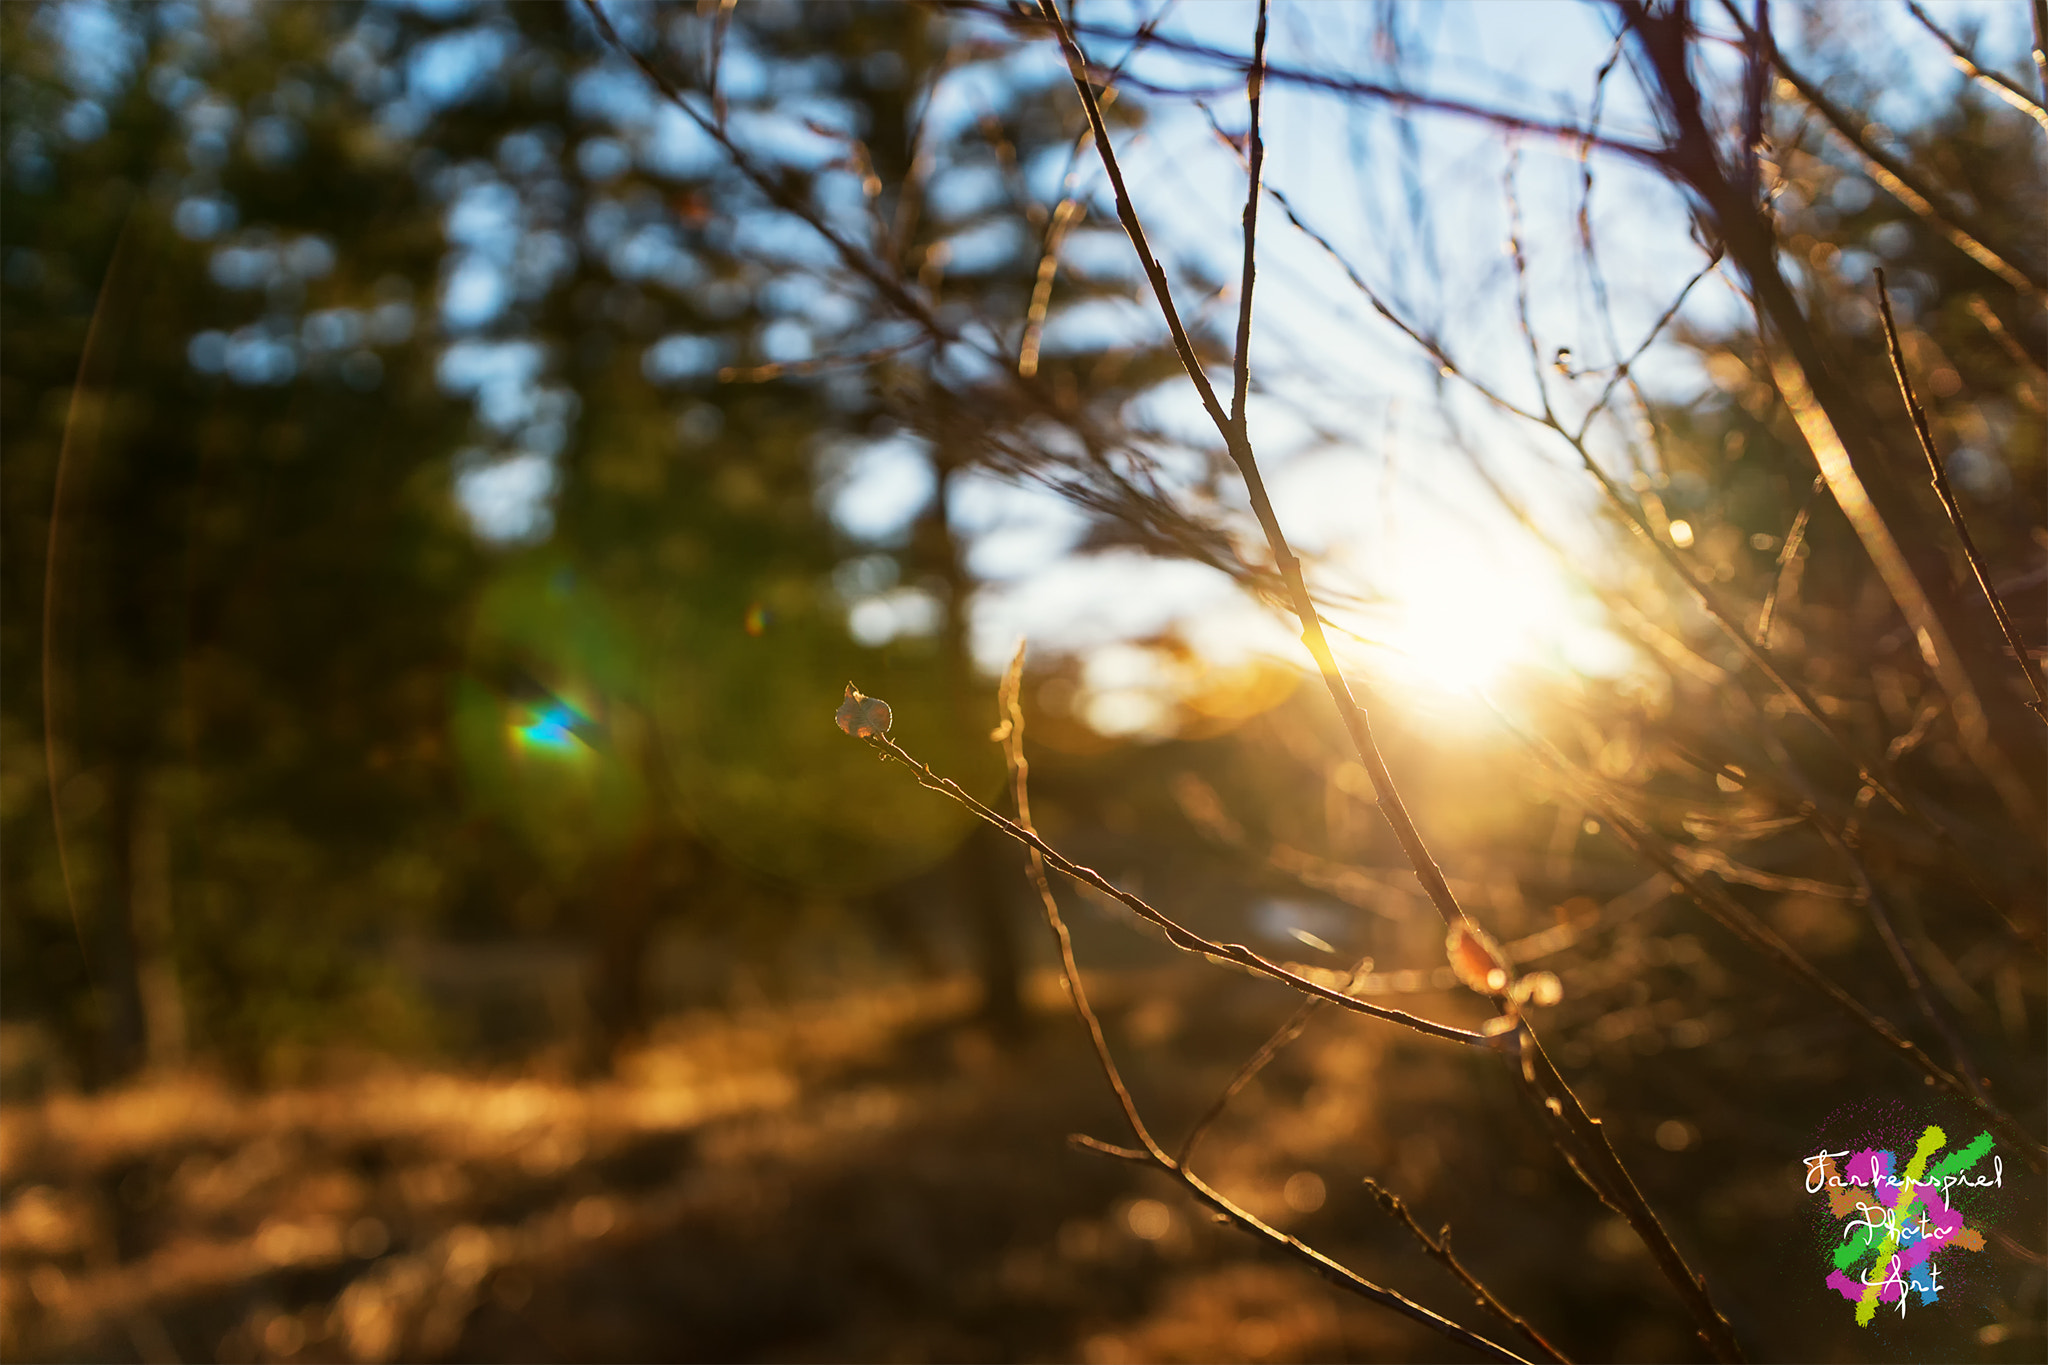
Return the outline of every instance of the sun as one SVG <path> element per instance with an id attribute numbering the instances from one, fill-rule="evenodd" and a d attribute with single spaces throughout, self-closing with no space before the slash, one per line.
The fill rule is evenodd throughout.
<path id="1" fill-rule="evenodd" d="M 1446 700 L 1478 699 L 1519 670 L 1543 663 L 1570 617 L 1570 601 L 1556 566 L 1542 557 L 1522 553 L 1520 546 L 1447 529 L 1443 534 L 1406 544 L 1385 588 L 1388 608 L 1377 625 L 1384 646 L 1373 665 L 1411 691 Z"/>

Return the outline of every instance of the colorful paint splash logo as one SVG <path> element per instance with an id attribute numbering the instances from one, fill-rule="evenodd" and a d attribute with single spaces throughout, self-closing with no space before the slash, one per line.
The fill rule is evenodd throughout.
<path id="1" fill-rule="evenodd" d="M 1949 1142 L 1943 1128 L 1930 1124 L 1922 1132 L 1901 1174 L 1895 1152 L 1877 1149 L 1822 1151 L 1805 1158 L 1807 1193 L 1825 1195 L 1831 1218 L 1842 1221 L 1839 1241 L 1832 1250 L 1826 1284 L 1855 1305 L 1855 1322 L 1868 1328 L 1881 1306 L 1895 1307 L 1902 1319 L 1914 1294 L 1922 1307 L 1940 1301 L 1942 1257 L 1959 1250 L 1980 1251 L 1986 1246 L 1983 1231 L 1970 1227 L 1951 1201 L 1952 1190 L 2003 1187 L 2002 1158 L 1994 1154 L 1991 1134 L 1983 1133 L 1947 1156 L 1939 1155 Z"/>

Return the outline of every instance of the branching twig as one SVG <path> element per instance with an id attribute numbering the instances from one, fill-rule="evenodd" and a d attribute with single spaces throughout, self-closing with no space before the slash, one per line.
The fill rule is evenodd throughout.
<path id="1" fill-rule="evenodd" d="M 1040 0 L 1041 8 L 1058 35 L 1115 196 L 1119 216 L 1142 263 L 1183 364 L 1206 411 L 1222 437 L 1245 482 L 1252 506 L 1289 593 L 1306 644 L 1372 781 L 1378 803 L 1428 895 L 1447 926 L 1463 919 L 1465 915 L 1408 813 L 1361 708 L 1354 699 L 1330 649 L 1300 567 L 1280 527 L 1252 449 L 1240 424 L 1224 411 L 1175 307 L 1165 273 L 1155 258 L 1129 192 L 1081 52 L 1053 0 Z M 1244 251 L 1249 259 L 1256 245 L 1248 233 Z M 1248 366 L 1249 355 L 1239 354 L 1233 368 Z M 1248 312 L 1251 298 L 1248 289 L 1239 306 Z M 1256 197 L 1260 187 L 1254 178 L 1249 193 Z M 1247 228 L 1255 227 L 1255 214 L 1247 214 Z"/>
<path id="2" fill-rule="evenodd" d="M 1943 1090 L 1975 1106 L 2033 1170 L 2048 1168 L 2048 1149 L 2010 1116 L 1934 1060 L 1881 1016 L 1876 1015 L 1824 974 L 1724 890 L 1704 880 L 1647 824 L 1612 802 L 1549 741 L 1529 735 L 1496 708 L 1494 712 L 1501 723 L 1575 785 L 1582 800 L 1604 820 L 1621 843 L 1672 877 L 1703 910 L 1737 937 L 1826 999 L 1918 1069 Z"/>
<path id="3" fill-rule="evenodd" d="M 714 118 L 721 130 L 727 125 L 727 103 L 719 82 L 723 48 L 736 0 L 715 0 L 717 11 L 714 18 L 707 62 L 707 87 L 713 104 Z"/>
<path id="4" fill-rule="evenodd" d="M 1119 214 L 1148 277 L 1189 377 L 1241 474 L 1275 562 L 1289 586 L 1303 636 L 1373 785 L 1376 799 L 1429 897 L 1448 926 L 1466 923 L 1466 917 L 1401 800 L 1365 716 L 1337 666 L 1300 568 L 1279 524 L 1243 424 L 1224 413 L 1178 316 L 1165 275 L 1153 254 L 1123 176 L 1087 72 L 1087 62 L 1053 0 L 1040 0 L 1041 11 L 1056 31 L 1114 191 Z M 1730 1327 L 1706 1293 L 1703 1280 L 1687 1266 L 1594 1121 L 1545 1058 L 1539 1070 L 1529 1059 L 1543 1055 L 1525 1024 L 1503 1036 L 1522 1038 L 1524 1078 L 1548 1091 L 1545 1107 L 1579 1143 L 1599 1171 L 1597 1188 L 1625 1217 L 1693 1314 L 1701 1334 L 1719 1360 L 1742 1358 Z M 1248 209 L 1245 219 L 1245 292 L 1240 301 L 1242 334 L 1248 327 L 1256 214 Z M 1261 191 L 1254 154 L 1247 196 L 1255 203 Z M 1240 346 L 1233 367 L 1240 375 L 1249 364 L 1248 346 Z M 1249 144 L 1256 150 L 1259 136 L 1256 103 Z M 1255 60 L 1251 74 L 1255 86 L 1261 71 Z"/>
<path id="5" fill-rule="evenodd" d="M 1590 1114 L 1552 1063 L 1533 1029 L 1525 1023 L 1513 1034 L 1521 1043 L 1521 1060 L 1515 1073 L 1550 1128 L 1553 1142 L 1592 1191 L 1629 1224 L 1665 1278 L 1691 1312 L 1698 1335 L 1718 1361 L 1740 1361 L 1745 1358 L 1730 1324 L 1711 1300 L 1704 1276 L 1694 1273 L 1608 1139 L 1603 1122 Z"/>
<path id="6" fill-rule="evenodd" d="M 1528 1322 L 1508 1309 L 1462 1265 L 1450 1249 L 1447 1224 L 1434 1239 L 1417 1223 L 1403 1200 L 1368 1177 L 1364 1183 L 1375 1199 L 1389 1216 L 1404 1226 L 1431 1258 L 1436 1260 L 1474 1296 L 1477 1302 L 1521 1332 L 1548 1360 L 1564 1365 L 1567 1359 Z"/>
<path id="7" fill-rule="evenodd" d="M 1133 1134 L 1143 1147 L 1142 1158 L 1153 1163 L 1168 1164 L 1164 1153 L 1147 1129 L 1113 1059 L 1100 1023 L 1087 998 L 1073 953 L 1071 939 L 1046 875 L 1044 857 L 1038 848 L 1029 846 L 1027 867 L 1061 960 L 1062 978 L 1076 1013 L 1087 1032 L 1096 1058 Z M 1023 747 L 1024 719 L 1020 695 L 1026 644 L 1021 641 L 1000 688 L 998 702 L 1003 719 L 997 729 L 1011 773 L 1020 829 L 1036 834 L 1030 812 L 1028 782 L 1029 766 Z"/>
<path id="8" fill-rule="evenodd" d="M 1256 264 L 1256 234 L 1264 161 L 1264 142 L 1261 118 L 1268 16 L 1268 0 L 1258 0 L 1253 59 L 1246 78 L 1249 109 L 1247 140 L 1248 190 L 1241 218 L 1243 246 L 1238 318 L 1235 339 L 1230 422 L 1247 461 L 1250 457 L 1246 408 L 1250 379 L 1250 351 Z"/>
<path id="9" fill-rule="evenodd" d="M 1686 590 L 1758 672 L 1776 688 L 1854 764 L 1862 781 L 1936 840 L 1949 856 L 1960 878 L 1991 908 L 2013 937 L 2040 947 L 2041 931 L 2014 918 L 1981 881 L 1953 837 L 1901 784 L 1888 761 L 1868 755 L 1827 713 L 1807 687 L 1795 680 L 1763 643 L 1749 633 L 1713 591 L 1695 575 L 1679 552 L 1653 529 L 1643 513 L 1595 460 L 1582 434 L 1568 430 L 1550 414 L 1532 411 L 1511 401 L 1457 364 L 1447 352 L 1401 318 L 1323 236 L 1313 230 L 1276 191 L 1270 191 L 1294 224 L 1332 256 L 1379 313 L 1429 354 L 1444 374 L 1458 378 L 1502 410 L 1549 429 L 1566 441 L 1623 519 L 1666 564 Z M 1916 604 L 1908 619 L 1926 621 L 1931 639 L 1939 633 L 1938 657 L 1945 686 L 1975 701 L 1965 679 L 1956 679 L 1945 634 L 1932 619 L 1916 582 L 1909 582 L 1903 599 Z M 1845 511 L 1854 503 L 1867 513 L 1858 532 L 1873 531 L 1880 544 L 1871 553 L 1881 570 L 1889 564 L 1895 571 L 1887 581 L 1897 580 L 1904 564 L 1881 520 L 1871 527 L 1875 514 L 1865 494 L 1858 503 L 1861 484 L 1841 495 Z M 1854 477 L 1837 439 L 1831 441 L 1834 455 L 1822 460 L 1834 472 L 1828 482 Z M 1809 419 L 1822 415 L 1810 394 L 1800 393 L 1803 405 L 1793 405 Z M 1834 436 L 1831 429 L 1813 433 L 1814 440 Z"/>
<path id="10" fill-rule="evenodd" d="M 1225 1111 L 1232 1099 L 1288 1046 L 1297 1039 L 1322 1006 L 1323 1002 L 1312 999 L 1303 1002 L 1297 1009 L 1238 1070 L 1217 1098 L 1191 1128 L 1177 1155 L 1177 1160 L 1182 1167 L 1188 1165 L 1202 1138 Z"/>
<path id="11" fill-rule="evenodd" d="M 1123 1081 L 1097 1017 L 1090 1004 L 1072 952 L 1071 940 L 1044 872 L 1047 850 L 1037 843 L 1029 812 L 1028 763 L 1023 748 L 1022 673 L 1025 651 L 1021 642 L 999 693 L 1003 721 L 994 734 L 1004 744 L 1020 818 L 1012 829 L 1030 837 L 1030 873 L 1060 954 L 1064 984 L 1102 1070 L 1141 1149 L 1126 1148 L 1077 1133 L 1070 1139 L 1077 1147 L 1116 1159 L 1161 1169 L 1227 1221 L 1261 1239 L 1335 1285 L 1392 1310 L 1496 1361 L 1522 1362 L 1523 1358 L 1389 1289 L 1378 1286 L 1293 1237 L 1271 1227 L 1219 1193 L 1188 1170 L 1184 1159 L 1169 1157 L 1153 1139 Z M 929 775 L 883 735 L 869 735 L 867 740 L 921 772 Z M 1482 1289 L 1482 1302 L 1494 1302 Z"/>
<path id="12" fill-rule="evenodd" d="M 1188 929 L 1136 895 L 1117 887 L 1095 870 L 1072 862 L 1034 833 L 987 807 L 950 779 L 939 776 L 886 735 L 872 735 L 864 741 L 908 767 L 919 784 L 962 805 L 980 819 L 1041 854 L 1049 867 L 1110 897 L 1165 933 L 1167 940 L 1178 948 L 1235 965 L 1289 985 L 1301 992 L 1355 1012 L 1397 1023 L 1432 1036 L 1478 1048 L 1496 1046 L 1494 1038 L 1371 1004 L 1309 980 L 1261 956 L 1246 945 L 1214 942 Z"/>
<path id="13" fill-rule="evenodd" d="M 1929 221 L 1954 245 L 2036 305 L 2048 304 L 2048 282 L 2036 271 L 2014 263 L 2013 252 L 1989 245 L 1987 232 L 1940 191 L 1923 180 L 1911 167 L 1867 136 L 1864 123 L 1836 103 L 1787 61 L 1781 50 L 1772 45 L 1771 56 L 1777 71 L 1865 163 L 1872 178 L 1916 215 Z M 1758 40 L 1731 0 L 1722 0 L 1723 7 L 1749 43 Z"/>
<path id="14" fill-rule="evenodd" d="M 1548 138 L 1575 149 L 1589 146 L 1649 165 L 1658 165 L 1662 154 L 1656 148 L 1590 132 L 1583 128 L 1536 119 L 1464 101 L 1428 95 L 1397 87 L 1288 66 L 1269 64 L 1264 68 L 1268 79 L 1345 96 L 1375 100 L 1402 108 L 1437 112 L 1480 122 L 1511 132 Z M 1130 30 L 1064 19 L 1064 28 L 1069 34 L 1125 43 L 1140 39 L 1145 47 L 1196 59 L 1237 72 L 1248 72 L 1253 64 L 1246 56 L 1169 35 L 1142 36 Z M 945 9 L 975 13 L 1006 22 L 1017 22 L 1021 16 L 1017 10 L 975 0 L 939 0 Z"/>

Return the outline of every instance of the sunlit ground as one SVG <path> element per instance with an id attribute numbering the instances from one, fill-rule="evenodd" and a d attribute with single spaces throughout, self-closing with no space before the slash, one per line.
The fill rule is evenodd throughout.
<path id="1" fill-rule="evenodd" d="M 5 1110 L 0 1178 L 12 1192 L 0 1218 L 0 1339 L 9 1358 L 288 1360 L 466 1358 L 1044 1358 L 1094 1361 L 1314 1359 L 1427 1351 L 1429 1339 L 1296 1271 L 1273 1265 L 1169 1192 L 1065 1146 L 1072 1128 L 1119 1136 L 1054 979 L 1032 983 L 1036 1036 L 1028 1049 L 1004 1053 L 962 1020 L 974 1007 L 971 982 L 895 988 L 802 1006 L 675 1020 L 606 1083 L 378 1070 L 358 1080 L 245 1096 L 198 1076 Z M 1302 1080 L 1378 1066 L 1383 1045 L 1358 1037 L 1313 1042 L 1238 1107 L 1266 1137 L 1224 1125 L 1206 1163 L 1250 1207 L 1283 1227 L 1363 1214 L 1361 1193 L 1315 1153 L 1380 1143 L 1362 1089 L 1303 1102 Z M 1275 1002 L 1201 969 L 1098 979 L 1099 1000 L 1147 1098 L 1169 1116 L 1190 1109 L 1264 1026 Z M 1442 1168 L 1444 1157 L 1406 1138 L 1395 1156 L 1421 1173 Z"/>
<path id="2" fill-rule="evenodd" d="M 1127 1139 L 1054 977 L 1030 982 L 1031 1035 L 1007 1049 L 974 1024 L 975 986 L 959 978 L 671 1019 L 607 1081 L 575 1082 L 545 1065 L 492 1075 L 376 1066 L 353 1077 L 250 1094 L 192 1075 L 0 1108 L 0 1351 L 7 1359 L 284 1361 L 480 1359 L 1254 1361 L 1469 1359 L 1455 1346 L 1271 1256 L 1205 1216 L 1165 1179 L 1070 1147 L 1068 1133 Z M 1470 1299 L 1375 1206 L 1366 1177 L 1397 1191 L 1430 1229 L 1449 1222 L 1459 1251 L 1508 1303 L 1539 1315 L 1573 1359 L 1686 1359 L 1693 1349 L 1637 1239 L 1573 1179 L 1488 1057 L 1327 1015 L 1236 1099 L 1195 1160 L 1202 1175 L 1256 1215 L 1442 1313 L 1466 1313 Z M 1717 1259 L 1717 1291 L 1795 1359 L 1853 1359 L 1863 1331 L 1792 1290 L 1811 1261 L 1799 1183 L 1778 1132 L 1760 1149 L 1748 1133 L 1758 1069 L 1729 1010 L 1757 1008 L 1707 954 L 1676 902 L 1629 893 L 1613 904 L 1584 963 L 1563 959 L 1568 1067 L 1607 1079 L 1602 1112 L 1678 1235 Z M 1144 1113 L 1171 1145 L 1296 1002 L 1279 989 L 1182 958 L 1160 968 L 1088 973 L 1111 1039 Z M 1640 1006 L 1631 988 L 1675 963 L 1699 965 L 1702 988 L 1679 1014 Z M 1697 1058 L 1721 1079 L 1722 1107 L 1698 1110 L 1666 1050 Z M 1471 996 L 1418 980 L 1399 1001 L 1432 1017 L 1457 1017 Z M 1081 907 L 1075 929 L 1088 959 L 1129 933 Z"/>

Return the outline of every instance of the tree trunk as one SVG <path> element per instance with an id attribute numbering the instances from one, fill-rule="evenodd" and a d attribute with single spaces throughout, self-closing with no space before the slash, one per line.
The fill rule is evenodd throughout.
<path id="1" fill-rule="evenodd" d="M 1021 875 L 991 842 L 992 832 L 978 827 L 972 831 L 954 858 L 960 894 L 975 934 L 977 966 L 983 990 L 982 1014 L 999 1032 L 1014 1035 L 1025 1027 L 1016 929 L 1006 888 Z M 977 740 L 984 742 L 997 717 L 992 692 L 981 688 L 969 647 L 967 607 L 973 590 L 961 546 L 950 521 L 949 491 L 959 464 L 942 450 L 937 455 L 933 517 L 939 570 L 945 590 L 942 644 L 957 725 L 970 746 Z"/>
<path id="2" fill-rule="evenodd" d="M 172 876 L 169 831 L 157 782 L 145 777 L 139 784 L 131 829 L 129 902 L 144 1060 L 152 1070 L 172 1070 L 184 1065 L 187 1055 L 187 1022 L 176 965 L 172 917 Z"/>

